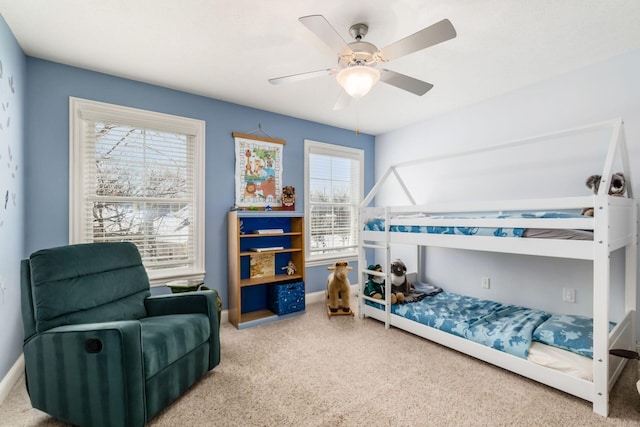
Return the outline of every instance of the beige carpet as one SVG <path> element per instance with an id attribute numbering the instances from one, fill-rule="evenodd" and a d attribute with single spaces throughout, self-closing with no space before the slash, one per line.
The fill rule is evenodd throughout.
<path id="1" fill-rule="evenodd" d="M 279 322 L 239 331 L 227 323 L 221 327 L 222 363 L 152 421 L 151 426 L 514 426 L 640 426 L 640 399 L 635 387 L 637 364 L 630 362 L 611 394 L 610 417 L 606 419 L 594 414 L 590 403 L 492 366 L 397 329 L 385 330 L 383 324 L 371 319 L 361 320 L 347 316 L 328 318 L 323 303 L 308 305 L 306 314 Z M 23 381 L 19 381 L 0 410 L 0 426 L 61 426 L 65 425 L 30 407 Z"/>

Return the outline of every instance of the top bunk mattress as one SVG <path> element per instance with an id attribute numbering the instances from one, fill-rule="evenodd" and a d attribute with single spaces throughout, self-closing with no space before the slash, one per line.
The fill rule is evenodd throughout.
<path id="1" fill-rule="evenodd" d="M 577 240 L 593 240 L 593 231 L 580 229 L 552 228 L 537 227 L 533 228 L 523 227 L 481 227 L 453 225 L 461 220 L 467 222 L 474 219 L 483 220 L 490 219 L 529 220 L 534 219 L 538 220 L 553 219 L 584 219 L 584 215 L 568 212 L 544 212 L 528 212 L 507 214 L 479 215 L 475 216 L 469 215 L 436 216 L 423 213 L 398 215 L 391 216 L 389 231 L 403 233 L 419 233 L 453 235 L 498 237 L 527 238 Z M 364 226 L 364 231 L 385 231 L 385 219 L 383 215 L 366 220 Z M 447 221 L 451 221 L 452 225 L 446 225 Z"/>

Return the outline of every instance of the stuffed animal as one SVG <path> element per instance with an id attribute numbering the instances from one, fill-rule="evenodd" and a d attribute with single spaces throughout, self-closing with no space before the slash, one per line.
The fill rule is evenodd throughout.
<path id="1" fill-rule="evenodd" d="M 411 288 L 411 286 L 406 277 L 407 268 L 403 261 L 399 259 L 397 259 L 391 263 L 391 270 L 392 292 L 396 297 L 398 303 L 404 303 L 405 297 L 409 295 Z"/>
<path id="2" fill-rule="evenodd" d="M 365 286 L 364 293 L 367 296 L 377 299 L 384 299 L 385 295 L 385 280 L 383 277 L 369 274 L 368 279 Z M 375 265 L 369 265 L 368 270 L 379 272 L 383 271 L 379 263 Z M 392 303 L 396 304 L 395 303 L 395 295 L 392 295 Z"/>
<path id="3" fill-rule="evenodd" d="M 329 301 L 329 308 L 330 312 L 335 313 L 341 308 L 343 312 L 347 313 L 351 312 L 350 305 L 350 283 L 346 273 L 351 269 L 346 261 L 337 261 L 332 267 L 328 267 L 328 270 L 333 270 L 333 272 L 329 274 L 327 282 L 327 290 Z"/>
<path id="4" fill-rule="evenodd" d="M 282 189 L 282 204 L 287 207 L 293 206 L 295 203 L 295 199 L 296 197 L 295 192 L 295 188 L 292 186 L 284 186 Z"/>
<path id="5" fill-rule="evenodd" d="M 285 270 L 286 270 L 286 274 L 289 275 L 294 275 L 296 271 L 296 269 L 295 265 L 292 260 L 289 260 L 286 266 L 285 266 L 280 269 Z"/>
<path id="6" fill-rule="evenodd" d="M 364 294 L 367 296 L 378 299 L 384 299 L 384 278 L 382 277 L 369 274 L 368 279 L 365 285 Z M 368 270 L 379 272 L 382 272 L 382 268 L 379 263 L 375 265 L 369 265 Z"/>
<path id="7" fill-rule="evenodd" d="M 619 197 L 623 197 L 626 190 L 626 182 L 623 173 L 618 172 L 613 174 L 611 178 L 611 181 L 608 193 L 610 195 Z M 598 193 L 600 183 L 602 179 L 602 175 L 593 175 L 588 177 L 585 184 L 589 188 L 593 190 L 594 194 Z M 583 209 L 581 214 L 587 216 L 594 216 L 594 208 L 592 207 Z"/>

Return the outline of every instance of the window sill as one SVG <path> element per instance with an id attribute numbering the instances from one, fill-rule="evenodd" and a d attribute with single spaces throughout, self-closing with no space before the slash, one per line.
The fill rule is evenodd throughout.
<path id="1" fill-rule="evenodd" d="M 182 281 L 190 283 L 204 283 L 204 279 L 205 274 L 195 274 L 180 276 L 160 277 L 150 278 L 150 287 L 160 287 L 165 286 L 172 282 L 180 282 Z"/>
<path id="2" fill-rule="evenodd" d="M 305 267 L 311 267 L 331 265 L 338 261 L 357 262 L 359 258 L 355 255 L 350 255 L 346 256 L 339 256 L 327 258 L 318 259 L 310 260 L 305 260 Z"/>

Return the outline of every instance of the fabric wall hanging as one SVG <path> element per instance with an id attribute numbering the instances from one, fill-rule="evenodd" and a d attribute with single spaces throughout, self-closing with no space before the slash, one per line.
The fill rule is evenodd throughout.
<path id="1" fill-rule="evenodd" d="M 236 195 L 235 206 L 240 207 L 277 207 L 281 206 L 283 157 L 284 140 L 264 137 L 234 132 L 232 135 L 235 140 L 236 172 Z"/>

